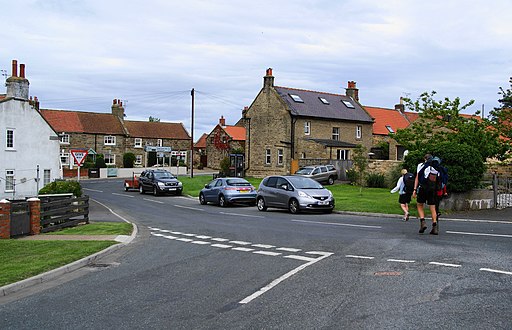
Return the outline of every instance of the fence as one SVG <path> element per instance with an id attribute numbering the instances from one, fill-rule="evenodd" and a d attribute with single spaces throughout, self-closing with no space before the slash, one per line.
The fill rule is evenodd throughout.
<path id="1" fill-rule="evenodd" d="M 10 236 L 13 237 L 30 234 L 31 229 L 30 220 L 30 212 L 28 202 L 25 200 L 11 200 L 10 211 L 11 213 Z"/>
<path id="2" fill-rule="evenodd" d="M 49 232 L 68 227 L 76 226 L 80 223 L 89 223 L 89 196 L 85 196 L 81 197 L 77 197 L 53 199 L 50 198 L 46 199 L 42 197 L 41 200 L 41 233 Z"/>
<path id="3" fill-rule="evenodd" d="M 497 174 L 493 174 L 493 190 L 494 194 L 495 208 L 501 209 L 508 207 L 512 207 L 512 178 L 505 176 L 498 176 Z"/>

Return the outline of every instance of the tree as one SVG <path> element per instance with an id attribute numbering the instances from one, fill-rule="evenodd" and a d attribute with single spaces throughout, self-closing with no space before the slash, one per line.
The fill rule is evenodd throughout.
<path id="1" fill-rule="evenodd" d="M 123 167 L 126 168 L 133 168 L 136 158 L 135 154 L 130 152 L 123 154 Z"/>
<path id="2" fill-rule="evenodd" d="M 360 194 L 362 194 L 362 189 L 364 182 L 365 175 L 368 164 L 368 159 L 366 151 L 367 151 L 365 147 L 361 145 L 357 145 L 354 150 L 354 154 L 352 158 L 355 171 L 356 175 L 356 180 L 360 187 Z"/>
<path id="3" fill-rule="evenodd" d="M 96 156 L 95 167 L 96 168 L 106 168 L 106 164 L 104 159 L 104 155 L 103 154 L 99 154 Z"/>
<path id="4" fill-rule="evenodd" d="M 511 85 L 511 88 L 504 90 L 501 86 L 498 94 L 503 96 L 498 100 L 501 106 L 497 108 L 490 112 L 490 120 L 493 127 L 495 128 L 502 138 L 504 152 L 512 150 L 511 141 L 512 139 L 512 76 L 509 81 Z"/>
<path id="5" fill-rule="evenodd" d="M 149 122 L 160 122 L 160 119 L 159 118 L 150 116 L 149 118 Z"/>

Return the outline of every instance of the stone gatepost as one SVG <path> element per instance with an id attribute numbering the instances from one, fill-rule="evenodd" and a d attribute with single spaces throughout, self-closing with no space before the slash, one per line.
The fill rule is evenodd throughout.
<path id="1" fill-rule="evenodd" d="M 30 217 L 30 235 L 36 235 L 40 234 L 41 228 L 40 204 L 40 199 L 36 198 L 29 198 L 27 201 L 29 205 Z"/>
<path id="2" fill-rule="evenodd" d="M 0 201 L 0 239 L 9 239 L 10 237 L 11 206 L 11 202 L 5 199 L 1 200 Z"/>

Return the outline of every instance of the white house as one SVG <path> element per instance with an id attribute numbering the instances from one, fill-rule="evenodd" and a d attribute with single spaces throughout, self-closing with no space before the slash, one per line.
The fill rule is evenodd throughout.
<path id="1" fill-rule="evenodd" d="M 60 145 L 58 135 L 45 120 L 38 110 L 38 101 L 29 99 L 29 82 L 25 77 L 25 65 L 20 63 L 20 76 L 18 76 L 18 70 L 17 60 L 12 60 L 12 76 L 6 79 L 7 94 L 0 94 L 0 199 L 18 199 L 37 195 L 38 190 L 48 183 L 61 178 L 60 153 Z"/>

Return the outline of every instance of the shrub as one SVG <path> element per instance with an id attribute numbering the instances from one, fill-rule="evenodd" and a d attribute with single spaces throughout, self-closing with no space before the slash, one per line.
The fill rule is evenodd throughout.
<path id="1" fill-rule="evenodd" d="M 133 168 L 136 158 L 135 154 L 131 152 L 130 152 L 123 154 L 123 167 L 126 168 Z"/>
<path id="2" fill-rule="evenodd" d="M 385 186 L 391 189 L 395 187 L 399 178 L 402 176 L 401 171 L 403 167 L 401 166 L 403 165 L 398 165 L 394 167 L 386 174 L 385 179 Z M 416 167 L 415 167 L 411 169 L 407 168 L 408 172 L 415 173 Z"/>
<path id="3" fill-rule="evenodd" d="M 346 170 L 347 178 L 350 182 L 350 184 L 354 185 L 356 183 L 357 179 L 357 173 L 354 168 L 349 168 L 351 169 Z"/>
<path id="4" fill-rule="evenodd" d="M 82 189 L 80 183 L 76 181 L 55 181 L 46 185 L 41 189 L 39 190 L 39 194 L 56 194 L 69 193 L 73 193 L 74 196 L 78 197 L 82 197 Z"/>
<path id="5" fill-rule="evenodd" d="M 105 157 L 101 154 L 99 154 L 96 156 L 95 167 L 98 168 L 106 168 L 106 164 L 104 158 Z"/>
<path id="6" fill-rule="evenodd" d="M 225 157 L 225 158 L 221 160 L 220 165 L 221 171 L 225 174 L 229 173 L 230 161 L 229 157 Z"/>
<path id="7" fill-rule="evenodd" d="M 383 174 L 373 173 L 369 173 L 366 179 L 367 185 L 367 186 L 373 188 L 384 188 L 385 186 L 385 178 Z"/>

